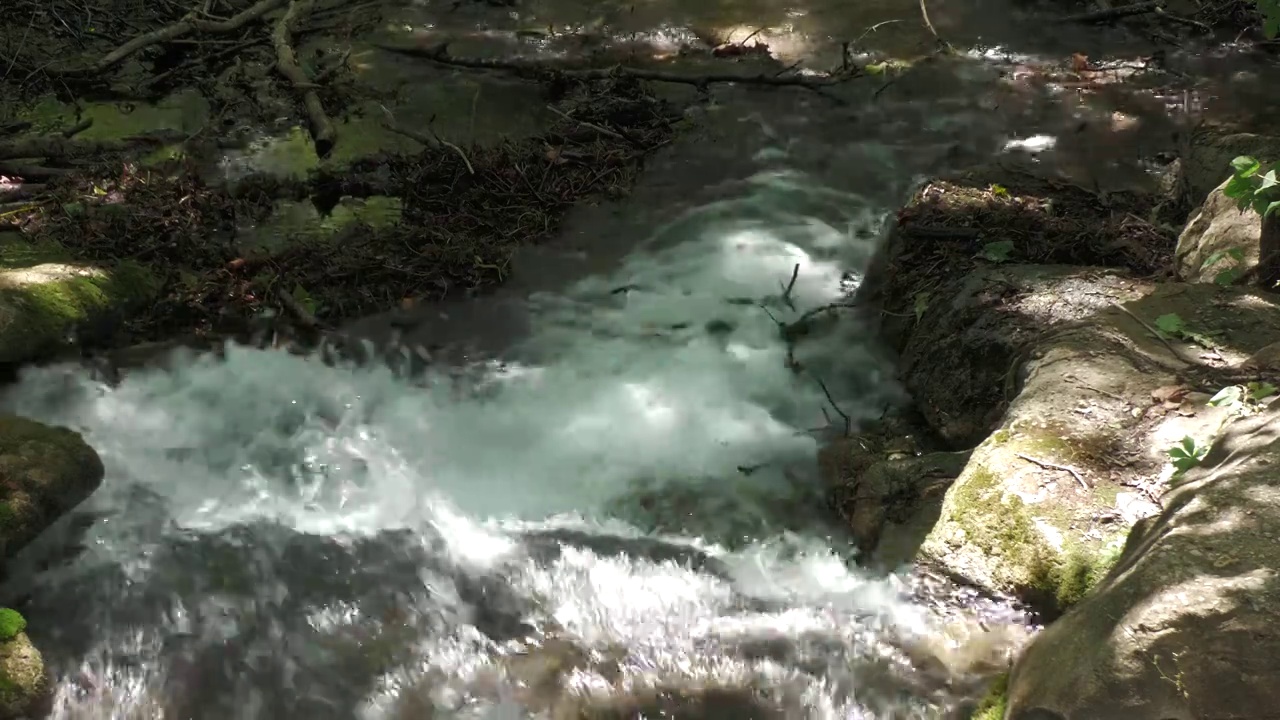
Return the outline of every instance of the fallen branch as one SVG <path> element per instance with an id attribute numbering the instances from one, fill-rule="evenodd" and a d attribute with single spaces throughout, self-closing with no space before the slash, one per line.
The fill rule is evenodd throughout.
<path id="1" fill-rule="evenodd" d="M 710 84 L 735 83 L 785 87 L 800 87 L 818 91 L 825 87 L 836 85 L 861 75 L 859 70 L 841 76 L 808 77 L 796 74 L 782 75 L 763 75 L 719 74 L 692 75 L 636 68 L 618 65 L 607 68 L 588 68 L 582 69 L 558 68 L 549 64 L 524 60 L 507 60 L 476 58 L 462 58 L 448 55 L 446 43 L 432 48 L 404 47 L 379 44 L 375 46 L 385 51 L 456 67 L 475 69 L 508 71 L 523 76 L 539 79 L 550 76 L 582 80 L 601 80 L 624 77 L 647 81 L 692 85 L 703 89 Z"/>
<path id="2" fill-rule="evenodd" d="M 184 135 L 170 132 L 158 132 L 149 134 L 130 137 L 119 140 L 100 140 L 78 141 L 59 135 L 35 137 L 7 143 L 0 142 L 0 160 L 9 160 L 23 158 L 65 158 L 91 156 L 103 153 L 122 151 L 138 145 L 152 145 L 184 139 Z"/>
<path id="3" fill-rule="evenodd" d="M 1058 464 L 1038 459 L 1022 453 L 1015 453 L 1018 457 L 1039 466 L 1044 469 L 1049 469 L 1067 472 L 1074 477 L 1084 490 L 1090 490 L 1090 487 L 1079 472 L 1072 467 Z"/>
<path id="4" fill-rule="evenodd" d="M 1057 21 L 1067 23 L 1088 23 L 1109 21 L 1149 13 L 1161 11 L 1164 0 L 1150 0 L 1131 4 L 1061 17 Z"/>
<path id="5" fill-rule="evenodd" d="M 26 200 L 44 192 L 48 187 L 43 184 L 22 182 L 24 183 L 0 184 L 0 198 L 6 201 L 21 200 Z"/>
<path id="6" fill-rule="evenodd" d="M 304 109 L 307 114 L 317 155 L 324 158 L 331 151 L 335 140 L 335 130 L 323 107 L 316 90 L 317 85 L 308 78 L 306 73 L 298 63 L 292 43 L 294 25 L 311 11 L 312 0 L 290 0 L 287 11 L 276 23 L 271 35 L 276 56 L 276 68 L 293 86 L 295 90 L 301 93 Z"/>
<path id="7" fill-rule="evenodd" d="M 151 46 L 180 38 L 194 31 L 213 34 L 223 34 L 237 30 L 282 6 L 286 0 L 260 0 L 251 7 L 225 20 L 211 21 L 198 18 L 193 10 L 180 20 L 162 28 L 133 38 L 88 66 L 66 68 L 48 67 L 44 71 L 56 75 L 88 75 L 102 72 L 113 67 L 134 54 Z"/>

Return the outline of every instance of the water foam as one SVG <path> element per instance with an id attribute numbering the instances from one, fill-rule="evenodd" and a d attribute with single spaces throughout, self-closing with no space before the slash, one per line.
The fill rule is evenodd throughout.
<path id="1" fill-rule="evenodd" d="M 31 370 L 5 400 L 7 409 L 80 430 L 103 457 L 108 479 L 82 510 L 90 519 L 75 558 L 11 584 L 9 592 L 30 592 L 32 628 L 46 628 L 45 651 L 59 676 L 57 717 L 412 717 L 415 696 L 444 714 L 552 712 L 509 657 L 530 657 L 527 638 L 563 639 L 591 657 L 555 675 L 556 697 L 665 697 L 663 687 L 775 688 L 805 717 L 863 717 L 869 692 L 855 671 L 889 627 L 899 636 L 928 633 L 928 613 L 904 600 L 896 586 L 849 569 L 843 550 L 816 536 L 813 426 L 831 414 L 829 392 L 854 421 L 875 414 L 896 395 L 856 322 L 789 350 L 778 327 L 849 291 L 849 252 L 864 259 L 880 218 L 855 197 L 817 193 L 810 203 L 845 206 L 843 226 L 765 199 L 799 193 L 802 177 L 774 172 L 754 179 L 746 197 L 673 219 L 613 277 L 585 279 L 560 296 L 535 298 L 535 332 L 523 351 L 540 362 L 478 391 L 433 375 L 425 387 L 412 387 L 383 367 L 336 367 L 282 353 L 231 347 L 222 359 L 197 358 L 167 371 L 137 371 L 110 388 L 66 367 Z M 581 533 L 539 557 L 522 538 L 559 529 Z M 786 362 L 793 350 L 803 366 L 832 372 L 823 384 Z M 655 532 L 669 558 L 630 544 Z M 700 566 L 678 559 L 685 551 L 706 561 Z M 908 712 L 899 699 L 880 704 Z"/>

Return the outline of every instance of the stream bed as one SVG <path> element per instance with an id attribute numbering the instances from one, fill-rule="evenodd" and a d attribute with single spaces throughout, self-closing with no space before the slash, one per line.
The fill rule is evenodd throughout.
<path id="1" fill-rule="evenodd" d="M 1028 618 L 1010 603 L 983 597 L 909 568 L 891 576 L 863 570 L 824 498 L 813 463 L 822 429 L 838 414 L 856 426 L 904 399 L 889 360 L 855 319 L 791 348 L 777 325 L 852 293 L 896 208 L 922 178 L 1006 152 L 1020 163 L 1080 158 L 1076 150 L 1026 142 L 1110 113 L 1017 84 L 1021 55 L 975 52 L 893 86 L 872 77 L 839 90 L 841 103 L 805 90 L 727 89 L 696 109 L 701 121 L 652 160 L 626 202 L 574 209 L 558 243 L 521 252 L 512 283 L 492 296 L 419 310 L 406 337 L 382 316 L 355 322 L 346 331 L 375 343 L 460 347 L 441 364 L 411 379 L 381 365 L 354 367 L 281 352 L 232 347 L 222 357 L 194 356 L 105 385 L 71 364 L 28 371 L 2 398 L 5 410 L 80 430 L 108 467 L 103 489 L 18 558 L 0 598 L 21 608 L 57 682 L 53 717 L 316 720 L 364 718 L 945 718 L 971 700 L 1027 634 Z M 1153 183 L 1135 151 L 1096 152 L 1108 180 Z M 1144 156 L 1166 150 L 1171 120 L 1159 108 Z M 913 2 L 828 30 L 828 36 L 917 10 Z M 826 9 L 776 8 L 814 35 Z M 978 4 L 939 9 L 941 30 L 978 15 Z M 584 7 L 559 7 L 567 26 L 591 21 Z"/>

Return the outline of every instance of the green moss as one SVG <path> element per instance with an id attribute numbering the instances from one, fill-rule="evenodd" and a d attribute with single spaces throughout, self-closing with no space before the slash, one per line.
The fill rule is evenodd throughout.
<path id="1" fill-rule="evenodd" d="M 999 444 L 1006 443 L 1011 439 L 1012 435 L 1011 431 L 1002 427 L 992 435 L 992 442 Z"/>
<path id="2" fill-rule="evenodd" d="M 0 273 L 0 361 L 17 361 L 31 358 L 63 340 L 74 328 L 119 308 L 131 307 L 153 297 L 159 288 L 158 280 L 144 267 L 133 262 L 120 263 L 109 271 L 91 268 L 53 267 L 42 273 L 35 262 L 52 258 L 57 252 L 50 248 L 32 247 L 24 257 L 17 257 L 18 250 L 10 247 L 5 260 L 11 273 L 33 272 L 36 276 Z"/>
<path id="3" fill-rule="evenodd" d="M 986 467 L 979 465 L 957 490 L 955 497 L 954 519 L 965 531 L 967 540 L 986 554 L 1000 557 L 1021 581 L 1014 584 L 1026 584 L 1032 578 L 1041 576 L 1052 558 L 1025 504 L 1016 496 L 1004 498 L 999 478 Z"/>
<path id="4" fill-rule="evenodd" d="M 1009 676 L 1006 672 L 995 679 L 973 713 L 972 720 L 1003 720 L 1007 711 L 1007 697 Z"/>
<path id="5" fill-rule="evenodd" d="M 9 641 L 21 633 L 26 629 L 27 623 L 24 617 L 16 611 L 8 608 L 0 608 L 0 641 Z"/>
<path id="6" fill-rule="evenodd" d="M 965 532 L 966 540 L 987 555 L 997 558 L 1005 576 L 1001 580 L 1043 612 L 1057 614 L 1077 603 L 1105 577 L 1120 555 L 1121 547 L 1119 536 L 1106 543 L 1085 542 L 1072 544 L 1062 551 L 1055 549 L 1036 526 L 1035 520 L 1025 503 L 1017 497 L 1004 497 L 999 478 L 984 466 L 978 466 L 962 485 L 957 486 L 954 504 L 953 519 Z"/>

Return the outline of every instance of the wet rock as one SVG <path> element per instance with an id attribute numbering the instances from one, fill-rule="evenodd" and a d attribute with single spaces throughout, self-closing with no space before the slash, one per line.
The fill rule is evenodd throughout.
<path id="1" fill-rule="evenodd" d="M 13 610 L 0 610 L 0 718 L 13 719 L 43 716 L 51 695 L 51 685 L 41 654 L 31 643 L 24 631 L 25 621 Z M 15 627 L 14 618 L 20 622 Z"/>
<path id="2" fill-rule="evenodd" d="M 33 359 L 68 345 L 106 344 L 115 332 L 127 310 L 153 297 L 158 287 L 150 273 L 137 264 L 123 263 L 111 269 L 67 262 L 56 249 L 33 245 L 16 233 L 0 233 L 0 363 L 15 363 Z"/>
<path id="3" fill-rule="evenodd" d="M 843 438 L 823 447 L 819 453 L 819 465 L 824 484 L 828 489 L 834 507 L 849 524 L 861 552 L 866 555 L 877 549 L 886 523 L 905 523 L 932 494 L 940 496 L 948 484 L 961 473 L 970 454 L 966 451 L 930 453 L 918 456 L 896 457 L 878 457 L 868 452 L 860 438 Z"/>
<path id="4" fill-rule="evenodd" d="M 98 486 L 104 476 L 104 468 L 98 456 L 84 441 L 79 434 L 68 429 L 48 426 L 17 416 L 0 416 L 0 558 L 10 557 L 31 541 L 59 517 L 86 499 Z"/>
<path id="5" fill-rule="evenodd" d="M 1258 415 L 1232 420 L 1200 466 L 1189 471 L 1162 499 L 1164 511 L 1133 528 L 1115 569 L 1073 611 L 1038 635 L 1012 671 L 1008 696 L 1010 720 L 1056 717 L 1066 720 L 1150 720 L 1272 717 L 1280 700 L 1280 684 L 1276 683 L 1276 658 L 1280 656 L 1280 581 L 1277 576 L 1280 535 L 1280 406 L 1273 404 Z"/>
<path id="6" fill-rule="evenodd" d="M 1221 284 L 1244 282 L 1259 263 L 1263 245 L 1264 223 L 1258 213 L 1251 209 L 1240 210 L 1235 201 L 1223 193 L 1225 181 L 1211 191 L 1200 207 L 1194 212 L 1179 238 L 1175 258 L 1177 278 L 1190 282 L 1215 282 Z M 1280 244 L 1280 224 L 1266 223 L 1265 230 L 1278 238 L 1265 244 L 1269 247 Z"/>

